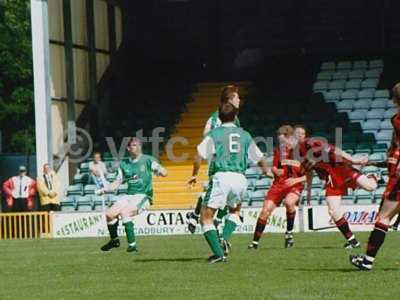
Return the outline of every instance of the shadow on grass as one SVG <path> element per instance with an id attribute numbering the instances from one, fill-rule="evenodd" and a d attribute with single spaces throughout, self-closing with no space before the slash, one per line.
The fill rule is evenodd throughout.
<path id="1" fill-rule="evenodd" d="M 361 271 L 355 268 L 335 268 L 337 269 L 332 268 L 328 269 L 329 268 L 287 268 L 286 271 L 291 271 L 310 272 L 322 272 L 343 273 L 359 272 L 360 273 L 373 273 L 377 271 L 400 271 L 400 269 L 398 268 L 391 268 L 373 269 L 373 270 L 369 272 Z"/>
<path id="2" fill-rule="evenodd" d="M 189 262 L 198 261 L 202 261 L 206 262 L 207 260 L 206 258 L 202 257 L 201 258 L 197 257 L 195 258 L 158 258 L 140 259 L 135 259 L 135 263 L 140 263 L 159 262 Z"/>

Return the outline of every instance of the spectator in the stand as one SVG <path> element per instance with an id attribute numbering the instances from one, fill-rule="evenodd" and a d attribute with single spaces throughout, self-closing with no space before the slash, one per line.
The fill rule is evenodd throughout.
<path id="1" fill-rule="evenodd" d="M 58 175 L 51 169 L 50 165 L 46 163 L 43 167 L 43 174 L 37 177 L 37 187 L 40 199 L 41 210 L 46 211 L 58 211 L 60 207 L 60 183 Z"/>
<path id="2" fill-rule="evenodd" d="M 36 182 L 31 178 L 27 175 L 27 171 L 25 166 L 20 166 L 18 175 L 10 178 L 3 183 L 3 190 L 5 195 L 6 201 L 6 209 L 13 212 L 32 211 L 34 208 L 34 203 L 36 192 Z"/>
<path id="3" fill-rule="evenodd" d="M 90 176 L 91 180 L 96 186 L 96 194 L 100 194 L 104 192 L 104 190 L 108 189 L 109 183 L 106 179 L 107 173 L 107 169 L 105 164 L 101 159 L 101 155 L 98 151 L 93 154 L 93 161 L 89 163 Z"/>

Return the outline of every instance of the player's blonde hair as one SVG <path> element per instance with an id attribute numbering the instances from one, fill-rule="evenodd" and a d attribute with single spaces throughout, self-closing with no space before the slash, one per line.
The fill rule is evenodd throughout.
<path id="1" fill-rule="evenodd" d="M 228 85 L 224 87 L 221 92 L 220 101 L 222 103 L 226 103 L 231 100 L 235 97 L 235 93 L 239 94 L 239 89 L 237 86 L 233 85 Z"/>
<path id="2" fill-rule="evenodd" d="M 396 84 L 392 89 L 392 99 L 395 104 L 400 105 L 400 82 Z"/>
<path id="3" fill-rule="evenodd" d="M 293 135 L 294 131 L 293 127 L 290 125 L 283 125 L 279 127 L 277 131 L 277 136 L 283 135 L 288 136 Z"/>

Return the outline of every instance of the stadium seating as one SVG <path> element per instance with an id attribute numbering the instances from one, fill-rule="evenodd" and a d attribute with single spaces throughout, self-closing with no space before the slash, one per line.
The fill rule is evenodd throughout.
<path id="1" fill-rule="evenodd" d="M 395 110 L 389 99 L 390 95 L 388 90 L 378 88 L 383 69 L 383 62 L 379 60 L 368 61 L 364 60 L 355 61 L 327 62 L 321 64 L 321 68 L 311 89 L 315 94 L 307 100 L 275 96 L 272 115 L 269 106 L 264 105 L 265 97 L 250 88 L 247 103 L 241 110 L 240 120 L 244 127 L 255 136 L 273 136 L 277 127 L 284 122 L 304 124 L 312 135 L 325 137 L 332 142 L 335 134 L 333 127 L 343 127 L 343 148 L 347 153 L 369 155 L 371 161 L 383 161 L 386 157 L 387 145 L 391 138 L 391 127 L 390 119 Z M 183 136 L 189 140 L 189 145 L 176 148 L 175 156 L 185 151 L 192 155 L 196 152 L 194 146 L 201 140 L 203 127 L 208 117 L 217 107 L 219 90 L 224 83 L 198 84 L 192 95 L 193 101 L 187 104 L 185 112 L 180 116 L 170 137 Z M 155 196 L 155 208 L 182 208 L 192 206 L 207 187 L 206 165 L 203 165 L 200 180 L 205 184 L 199 184 L 194 190 L 187 190 L 185 181 L 190 175 L 191 163 L 170 163 L 164 153 L 160 158 L 162 163 L 166 165 L 170 173 L 168 178 L 154 180 Z M 94 186 L 89 183 L 88 164 L 85 162 L 80 165 L 80 172 L 75 175 L 74 184 L 69 187 L 61 205 L 63 211 L 77 211 L 100 210 L 114 202 L 119 195 L 125 195 L 127 186 L 123 185 L 115 193 L 98 196 L 94 194 Z M 263 177 L 259 168 L 251 167 L 245 173 L 248 183 L 249 205 L 260 206 L 266 193 L 274 180 Z M 373 193 L 357 190 L 344 198 L 344 203 L 375 203 L 383 193 L 381 182 L 380 188 Z M 316 205 L 325 203 L 324 184 L 318 177 L 313 177 L 311 203 Z M 115 168 L 111 155 L 105 153 L 103 157 L 109 169 Z M 371 170 L 367 168 L 365 172 L 378 171 L 386 181 L 386 169 Z M 106 177 L 110 181 L 115 180 L 115 170 Z M 243 83 L 241 93 L 248 87 L 248 83 Z M 306 199 L 303 194 L 302 201 Z"/>

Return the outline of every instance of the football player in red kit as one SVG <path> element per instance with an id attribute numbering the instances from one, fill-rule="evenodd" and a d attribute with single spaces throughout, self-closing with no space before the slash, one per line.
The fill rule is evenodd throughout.
<path id="1" fill-rule="evenodd" d="M 314 138 L 306 139 L 300 146 L 300 152 L 304 160 L 302 164 L 306 172 L 314 170 L 321 179 L 325 181 L 326 201 L 328 205 L 328 211 L 330 216 L 347 241 L 344 246 L 346 249 L 359 248 L 360 244 L 355 237 L 341 211 L 341 197 L 347 195 L 347 191 L 350 187 L 353 190 L 360 187 L 368 191 L 376 190 L 377 184 L 376 177 L 363 175 L 359 170 L 355 169 L 352 165 L 365 165 L 368 161 L 367 157 L 357 159 L 340 149 L 320 139 Z"/>
<path id="2" fill-rule="evenodd" d="M 361 270 L 371 270 L 376 256 L 385 239 L 386 234 L 389 228 L 390 221 L 396 214 L 400 212 L 400 184 L 399 180 L 400 170 L 400 91 L 400 83 L 397 83 L 392 90 L 392 99 L 397 108 L 397 113 L 392 117 L 391 122 L 394 129 L 390 148 L 388 152 L 387 166 L 389 173 L 389 180 L 383 196 L 383 202 L 379 211 L 374 228 L 370 235 L 367 246 L 366 255 L 350 255 L 350 262 L 355 266 Z"/>
<path id="3" fill-rule="evenodd" d="M 279 147 L 274 152 L 272 171 L 274 175 L 274 181 L 271 187 L 265 197 L 263 207 L 258 218 L 253 238 L 253 240 L 248 247 L 250 249 L 257 249 L 259 242 L 267 223 L 268 219 L 276 207 L 277 207 L 284 201 L 286 209 L 287 221 L 287 229 L 285 235 L 285 248 L 289 248 L 294 245 L 293 230 L 296 211 L 296 207 L 304 187 L 303 183 L 305 180 L 304 175 L 301 170 L 301 161 L 294 159 L 293 150 L 298 140 L 302 141 L 305 137 L 305 129 L 301 126 L 296 126 L 294 130 L 291 125 L 284 125 L 279 128 L 277 132 L 279 143 Z"/>

